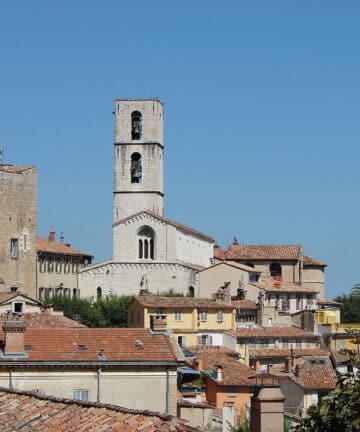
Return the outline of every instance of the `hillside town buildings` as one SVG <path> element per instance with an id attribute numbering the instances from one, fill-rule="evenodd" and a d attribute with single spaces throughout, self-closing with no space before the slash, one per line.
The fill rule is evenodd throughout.
<path id="1" fill-rule="evenodd" d="M 306 255 L 302 245 L 242 245 L 236 240 L 225 249 L 218 247 L 211 236 L 168 218 L 164 213 L 164 177 L 163 104 L 159 99 L 116 99 L 115 105 L 113 217 L 112 226 L 113 249 L 111 261 L 93 264 L 93 254 L 75 249 L 52 229 L 47 238 L 37 237 L 36 168 L 0 164 L 0 323 L 0 385 L 12 390 L 3 392 L 4 400 L 21 399 L 22 391 L 31 391 L 57 404 L 51 397 L 76 399 L 94 404 L 114 404 L 137 410 L 148 409 L 187 417 L 191 425 L 204 427 L 218 417 L 224 425 L 229 418 L 235 426 L 240 412 L 249 415 L 251 405 L 256 406 L 273 397 L 280 411 L 283 403 L 280 386 L 285 396 L 285 410 L 298 417 L 303 416 L 307 409 L 335 386 L 331 360 L 341 369 L 344 361 L 335 353 L 341 348 L 350 346 L 350 338 L 340 323 L 339 304 L 325 297 L 325 263 Z M 91 329 L 44 306 L 42 301 L 54 295 L 98 299 L 125 294 L 134 296 L 128 310 L 128 329 Z M 270 387 L 276 389 L 269 399 L 261 399 Z M 76 410 L 85 411 L 85 405 L 73 401 Z M 272 387 L 258 383 L 271 379 Z M 38 404 L 36 396 L 30 396 L 31 403 Z"/>

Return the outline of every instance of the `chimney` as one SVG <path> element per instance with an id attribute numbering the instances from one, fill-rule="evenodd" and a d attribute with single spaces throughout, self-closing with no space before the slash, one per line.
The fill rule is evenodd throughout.
<path id="1" fill-rule="evenodd" d="M 288 374 L 289 373 L 291 372 L 292 364 L 292 359 L 289 357 L 285 359 L 285 370 Z"/>
<path id="2" fill-rule="evenodd" d="M 256 360 L 255 362 L 254 369 L 255 367 L 255 371 L 256 373 L 259 369 L 260 367 L 260 360 Z"/>
<path id="3" fill-rule="evenodd" d="M 291 366 L 294 367 L 295 367 L 296 363 L 296 358 L 293 347 L 291 347 Z"/>
<path id="4" fill-rule="evenodd" d="M 24 344 L 24 334 L 26 327 L 23 321 L 19 317 L 9 314 L 3 326 L 3 330 L 5 334 L 4 355 L 25 355 Z"/>
<path id="5" fill-rule="evenodd" d="M 56 234 L 54 230 L 53 231 L 53 227 L 49 233 L 48 238 L 49 243 L 50 242 L 55 242 L 55 236 Z"/>
<path id="6" fill-rule="evenodd" d="M 60 243 L 63 244 L 64 244 L 64 236 L 63 232 L 61 232 L 60 237 Z M 55 236 L 54 239 L 55 241 Z"/>
<path id="7" fill-rule="evenodd" d="M 267 372 L 268 374 L 272 374 L 273 372 L 273 366 L 272 364 L 268 364 L 267 367 Z"/>
<path id="8" fill-rule="evenodd" d="M 203 363 L 201 359 L 199 358 L 194 358 L 193 361 L 193 367 L 198 371 L 202 371 L 203 369 Z"/>
<path id="9" fill-rule="evenodd" d="M 295 376 L 298 377 L 299 377 L 300 367 L 301 366 L 297 364 L 295 368 Z"/>

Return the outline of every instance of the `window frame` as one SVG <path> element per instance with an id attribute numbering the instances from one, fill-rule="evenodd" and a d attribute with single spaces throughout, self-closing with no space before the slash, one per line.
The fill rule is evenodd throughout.
<path id="1" fill-rule="evenodd" d="M 175 310 L 174 313 L 174 321 L 178 321 L 176 322 L 182 321 L 182 310 Z"/>
<path id="2" fill-rule="evenodd" d="M 199 310 L 199 321 L 202 322 L 207 322 L 207 310 L 203 309 L 201 310 Z"/>
<path id="3" fill-rule="evenodd" d="M 11 238 L 10 241 L 10 255 L 11 259 L 18 259 L 19 257 L 19 239 L 17 238 Z"/>

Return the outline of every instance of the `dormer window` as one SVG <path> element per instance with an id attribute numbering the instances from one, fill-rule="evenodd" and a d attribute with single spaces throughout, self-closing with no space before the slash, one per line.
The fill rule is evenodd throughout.
<path id="1" fill-rule="evenodd" d="M 132 140 L 137 140 L 141 139 L 142 133 L 142 116 L 140 112 L 138 111 L 134 111 L 131 115 L 131 132 Z"/>
<path id="2" fill-rule="evenodd" d="M 282 272 L 281 265 L 278 263 L 271 263 L 270 268 L 270 273 L 272 277 L 280 277 L 282 276 Z"/>
<path id="3" fill-rule="evenodd" d="M 23 313 L 24 311 L 24 302 L 13 302 L 12 305 L 12 312 L 15 313 Z"/>

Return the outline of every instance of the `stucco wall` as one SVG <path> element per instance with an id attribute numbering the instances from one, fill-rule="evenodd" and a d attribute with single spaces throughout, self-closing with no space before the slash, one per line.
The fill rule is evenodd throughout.
<path id="1" fill-rule="evenodd" d="M 36 244 L 37 210 L 37 172 L 35 167 L 16 173 L 10 173 L 0 169 L 0 276 L 5 282 L 5 287 L 8 291 L 12 287 L 16 287 L 23 292 L 35 297 L 36 295 Z M 11 239 L 18 239 L 18 255 L 12 259 L 10 251 L 10 245 Z"/>
<path id="2" fill-rule="evenodd" d="M 116 371 L 100 371 L 100 402 L 114 404 L 136 409 L 147 409 L 162 412 L 166 412 L 166 394 L 167 390 L 166 379 L 166 374 L 164 370 L 158 370 L 146 371 L 138 368 L 138 370 Z M 45 390 L 46 394 L 60 397 L 73 398 L 72 390 L 80 389 L 89 390 L 89 401 L 97 401 L 98 389 L 98 374 L 96 370 L 75 370 L 71 371 L 62 369 L 52 370 L 44 370 L 33 369 L 29 370 L 13 370 L 12 375 L 13 388 L 21 390 L 33 390 L 38 389 Z M 169 371 L 169 413 L 176 415 L 176 371 Z M 9 373 L 0 368 L 0 386 L 9 387 Z"/>

